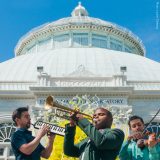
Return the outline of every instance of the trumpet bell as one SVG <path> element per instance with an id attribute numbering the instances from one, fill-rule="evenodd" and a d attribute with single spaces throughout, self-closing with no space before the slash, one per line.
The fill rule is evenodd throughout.
<path id="1" fill-rule="evenodd" d="M 55 109 L 57 111 L 55 112 L 60 111 L 62 114 L 62 111 L 64 116 L 64 112 L 66 114 L 70 114 L 72 112 L 76 112 L 81 114 L 85 116 L 89 119 L 92 119 L 92 116 L 89 115 L 78 111 L 78 112 L 74 109 L 72 109 L 62 105 L 63 104 L 60 104 L 57 102 L 56 101 L 54 98 L 55 97 L 49 96 L 46 98 L 46 102 L 44 108 L 47 110 Z"/>
<path id="2" fill-rule="evenodd" d="M 46 99 L 45 106 L 43 107 L 47 110 L 49 110 L 53 108 L 54 102 L 54 98 L 52 96 L 48 96 Z"/>

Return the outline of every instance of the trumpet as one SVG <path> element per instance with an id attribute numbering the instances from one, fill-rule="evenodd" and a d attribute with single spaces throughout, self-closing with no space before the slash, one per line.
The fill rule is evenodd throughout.
<path id="1" fill-rule="evenodd" d="M 55 115 L 61 118 L 63 118 L 69 120 L 70 118 L 71 113 L 75 113 L 75 114 L 77 113 L 78 115 L 78 113 L 83 115 L 85 117 L 90 120 L 92 120 L 92 116 L 89 115 L 75 110 L 62 105 L 63 104 L 60 104 L 54 100 L 55 99 L 51 96 L 48 96 L 46 99 L 45 107 L 44 108 L 49 111 L 54 112 Z"/>

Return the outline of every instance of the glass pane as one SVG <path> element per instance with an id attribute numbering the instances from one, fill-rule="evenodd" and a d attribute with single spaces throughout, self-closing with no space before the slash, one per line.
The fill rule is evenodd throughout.
<path id="1" fill-rule="evenodd" d="M 102 48 L 107 48 L 107 37 L 105 36 L 97 35 L 93 34 L 92 37 L 92 46 Z"/>
<path id="2" fill-rule="evenodd" d="M 67 34 L 63 34 L 65 35 L 60 35 L 56 36 L 52 39 L 54 39 L 54 46 L 55 48 L 59 48 L 68 47 L 69 45 L 69 35 Z"/>
<path id="3" fill-rule="evenodd" d="M 3 156 L 4 150 L 4 148 L 0 148 L 0 156 Z"/>
<path id="4" fill-rule="evenodd" d="M 132 48 L 127 45 L 125 45 L 125 47 L 124 51 L 127 52 L 131 53 L 132 52 Z"/>
<path id="5" fill-rule="evenodd" d="M 35 45 L 33 46 L 29 48 L 28 47 L 27 53 L 32 53 L 36 52 L 36 46 Z"/>
<path id="6" fill-rule="evenodd" d="M 75 47 L 88 46 L 88 34 L 84 33 L 74 33 L 73 36 L 73 46 Z"/>
<path id="7" fill-rule="evenodd" d="M 10 148 L 9 156 L 13 156 L 14 154 L 12 149 Z"/>
<path id="8" fill-rule="evenodd" d="M 46 49 L 49 49 L 51 46 L 51 39 L 50 38 L 39 42 L 38 45 L 38 51 L 42 51 Z"/>
<path id="9" fill-rule="evenodd" d="M 110 37 L 110 49 L 121 51 L 122 51 L 122 41 L 119 40 L 112 37 Z"/>

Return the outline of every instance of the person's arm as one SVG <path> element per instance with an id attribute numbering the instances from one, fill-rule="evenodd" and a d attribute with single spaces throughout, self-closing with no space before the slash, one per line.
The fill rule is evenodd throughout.
<path id="1" fill-rule="evenodd" d="M 129 147 L 130 141 L 126 140 L 128 141 L 124 142 L 119 153 L 119 159 L 122 160 L 131 160 L 132 158 L 132 152 L 130 148 Z"/>
<path id="2" fill-rule="evenodd" d="M 48 143 L 44 150 L 41 152 L 41 156 L 44 158 L 49 158 L 53 148 L 53 143 L 55 138 L 55 134 L 50 133 L 52 134 L 48 135 Z"/>
<path id="3" fill-rule="evenodd" d="M 36 149 L 39 144 L 41 139 L 49 130 L 47 126 L 45 126 L 39 130 L 38 131 L 38 132 L 36 136 L 31 142 L 27 143 L 21 145 L 19 149 L 21 152 L 27 155 L 29 155 Z"/>
<path id="4" fill-rule="evenodd" d="M 156 139 L 156 135 L 154 134 L 150 134 L 148 140 L 148 144 L 149 156 L 150 160 L 159 160 L 160 158 L 160 143 L 158 143 L 158 141 Z"/>
<path id="5" fill-rule="evenodd" d="M 156 144 L 158 145 L 156 145 L 152 147 L 148 147 L 149 153 L 149 159 L 152 160 L 159 160 L 160 158 L 160 145 Z"/>
<path id="6" fill-rule="evenodd" d="M 100 149 L 113 149 L 122 145 L 124 139 L 124 135 L 123 131 L 122 131 L 118 129 L 108 129 L 108 132 L 107 130 L 103 133 L 102 133 L 93 126 L 93 124 L 89 122 L 86 118 L 84 118 L 79 120 L 78 120 L 77 124 L 84 132 L 94 143 L 97 148 Z"/>
<path id="7" fill-rule="evenodd" d="M 64 143 L 64 147 L 63 145 L 64 149 L 63 147 L 64 153 L 65 155 L 73 157 L 79 157 L 80 155 L 80 151 L 77 145 L 74 145 L 74 141 L 76 126 L 70 126 L 70 124 L 68 124 L 65 126 L 65 130 Z"/>

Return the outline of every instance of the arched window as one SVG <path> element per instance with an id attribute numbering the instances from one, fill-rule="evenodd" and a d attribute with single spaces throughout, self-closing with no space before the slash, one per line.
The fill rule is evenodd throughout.
<path id="1" fill-rule="evenodd" d="M 14 123 L 1 123 L 0 126 L 0 142 L 10 142 L 11 135 L 16 129 L 16 127 L 12 124 Z"/>

